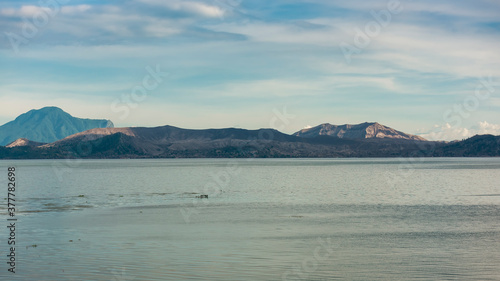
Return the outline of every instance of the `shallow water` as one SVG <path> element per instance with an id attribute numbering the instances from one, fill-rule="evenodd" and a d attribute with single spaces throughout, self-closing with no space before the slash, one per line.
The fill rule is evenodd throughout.
<path id="1" fill-rule="evenodd" d="M 1 161 L 0 183 L 6 187 L 7 177 L 6 167 L 14 165 L 17 169 L 18 221 L 16 231 L 16 275 L 7 272 L 7 229 L 2 226 L 0 246 L 2 251 L 0 280 L 500 280 L 500 158 L 466 159 L 246 159 L 99 160 L 71 161 L 67 160 Z M 0 207 L 3 222 L 7 225 L 5 204 Z M 201 194 L 209 194 L 209 199 L 195 198 Z"/>

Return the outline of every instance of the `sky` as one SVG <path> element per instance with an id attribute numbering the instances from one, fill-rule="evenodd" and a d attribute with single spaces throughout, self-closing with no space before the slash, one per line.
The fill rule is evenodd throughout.
<path id="1" fill-rule="evenodd" d="M 430 140 L 450 140 L 466 138 L 476 134 L 500 134 L 500 0 L 449 1 L 445 0 L 365 0 L 338 1 L 334 0 L 125 0 L 121 1 L 63 0 L 20 1 L 3 0 L 0 4 L 0 125 L 10 121 L 22 113 L 47 106 L 57 106 L 76 117 L 110 119 L 117 127 L 170 125 L 192 129 L 233 127 L 250 129 L 274 128 L 286 133 L 292 133 L 306 127 L 327 123 L 338 125 L 377 122 L 404 132 L 420 135 Z"/>

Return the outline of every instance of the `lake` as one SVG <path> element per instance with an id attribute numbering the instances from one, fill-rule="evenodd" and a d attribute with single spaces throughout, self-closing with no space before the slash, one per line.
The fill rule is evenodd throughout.
<path id="1" fill-rule="evenodd" d="M 7 198 L 8 167 L 16 167 L 16 185 L 15 274 L 8 271 L 9 235 L 7 201 L 0 208 L 2 214 L 0 280 L 86 280 L 113 281 L 136 280 L 500 280 L 500 158 L 459 158 L 393 159 L 172 159 L 150 160 L 44 160 L 0 161 L 1 198 Z M 208 199 L 196 198 L 202 194 L 208 195 Z"/>

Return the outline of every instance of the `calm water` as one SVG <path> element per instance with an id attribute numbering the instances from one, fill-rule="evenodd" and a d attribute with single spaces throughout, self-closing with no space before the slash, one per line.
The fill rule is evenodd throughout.
<path id="1" fill-rule="evenodd" d="M 7 167 L 13 165 L 17 168 L 18 221 L 16 225 L 16 275 L 7 272 L 7 215 L 5 203 L 0 208 L 1 218 L 0 245 L 1 253 L 0 280 L 100 280 L 113 281 L 136 280 L 500 280 L 500 158 L 486 159 L 429 159 L 412 161 L 401 159 L 354 159 L 234 160 L 186 159 L 172 160 L 0 161 L 1 199 L 7 196 Z M 209 199 L 195 198 L 200 194 L 209 194 Z"/>

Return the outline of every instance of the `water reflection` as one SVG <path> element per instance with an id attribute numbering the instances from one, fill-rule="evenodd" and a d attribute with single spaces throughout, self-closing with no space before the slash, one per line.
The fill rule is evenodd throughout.
<path id="1" fill-rule="evenodd" d="M 51 167 L 28 161 L 17 163 L 23 174 L 23 187 L 19 193 L 19 272 L 12 280 L 281 280 L 411 280 L 498 280 L 500 255 L 500 205 L 497 182 L 500 177 L 500 159 L 477 160 L 429 159 L 419 164 L 401 186 L 389 186 L 383 172 L 398 170 L 398 159 L 354 160 L 323 160 L 241 160 L 239 166 L 242 170 L 238 176 L 231 177 L 218 193 L 206 199 L 195 198 L 203 192 L 203 186 L 226 167 L 226 160 L 83 161 L 82 166 L 67 173 L 64 181 L 49 177 Z M 12 278 L 3 269 L 0 278 Z M 188 224 L 182 211 L 190 212 Z M 0 213 L 6 214 L 5 206 L 0 206 Z"/>

